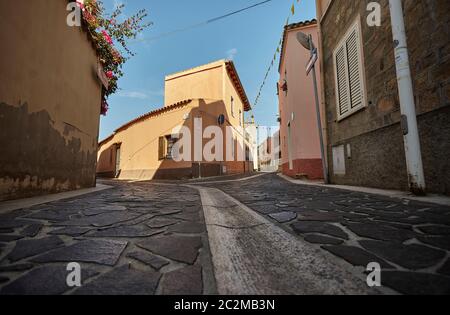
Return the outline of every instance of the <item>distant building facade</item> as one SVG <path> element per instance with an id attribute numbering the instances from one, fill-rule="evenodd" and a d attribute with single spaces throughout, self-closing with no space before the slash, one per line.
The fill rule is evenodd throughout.
<path id="1" fill-rule="evenodd" d="M 317 118 L 313 83 L 312 77 L 307 75 L 306 66 L 310 58 L 310 52 L 297 42 L 296 33 L 301 32 L 312 36 L 314 43 L 319 43 L 317 21 L 313 20 L 288 25 L 285 27 L 279 69 L 280 79 L 278 83 L 281 146 L 282 158 L 282 173 L 292 177 L 301 176 L 314 180 L 323 178 L 323 174 L 319 133 L 317 125 Z M 321 87 L 320 77 L 318 75 L 318 86 L 319 92 Z"/>
<path id="2" fill-rule="evenodd" d="M 116 177 L 122 179 L 177 179 L 205 177 L 243 173 L 253 171 L 253 162 L 250 162 L 250 146 L 244 133 L 244 112 L 250 110 L 250 105 L 234 65 L 232 61 L 223 60 L 177 73 L 166 77 L 165 106 L 140 117 L 117 129 L 113 135 L 100 142 L 99 147 L 97 172 L 99 176 Z M 198 147 L 203 152 L 208 143 L 218 135 L 208 133 L 208 127 L 219 127 L 223 135 L 222 142 L 216 144 L 222 148 L 222 158 L 209 161 L 202 155 L 197 157 L 195 152 Z M 178 133 L 185 126 L 191 135 L 189 158 L 181 161 L 173 156 L 172 149 L 177 142 L 183 140 L 183 135 Z M 227 141 L 225 137 L 231 129 L 231 140 Z M 232 160 L 226 158 L 227 152 L 232 156 Z M 199 118 L 202 125 L 197 124 Z M 211 149 L 214 153 L 218 148 Z"/>
<path id="3" fill-rule="evenodd" d="M 86 32 L 80 27 L 69 27 L 66 23 L 68 1 L 55 0 L 45 1 L 45 6 L 42 1 L 16 0 L 18 1 L 0 1 L 0 41 L 1 45 L 0 76 L 0 200 L 14 199 L 95 186 L 96 157 L 99 128 L 100 105 L 102 98 L 102 84 L 96 75 L 99 65 L 96 51 Z"/>
<path id="4" fill-rule="evenodd" d="M 381 188 L 409 190 L 408 183 L 395 64 L 394 49 L 388 0 L 377 1 L 381 6 L 381 27 L 370 27 L 366 21 L 368 0 L 317 0 L 317 7 L 321 35 L 322 69 L 328 136 L 328 153 L 331 182 L 338 184 L 357 185 Z M 419 131 L 427 190 L 436 193 L 450 194 L 450 76 L 450 1 L 426 0 L 408 1 L 404 0 L 403 4 Z"/>
<path id="5" fill-rule="evenodd" d="M 282 166 L 281 161 L 280 138 L 280 131 L 278 130 L 272 134 L 270 129 L 267 131 L 268 135 L 267 136 L 258 147 L 258 170 L 262 172 L 279 172 Z"/>

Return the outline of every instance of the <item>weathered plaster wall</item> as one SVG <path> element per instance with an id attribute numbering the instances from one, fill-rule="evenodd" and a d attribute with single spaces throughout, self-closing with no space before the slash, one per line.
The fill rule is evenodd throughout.
<path id="1" fill-rule="evenodd" d="M 96 78 L 97 56 L 85 32 L 80 28 L 68 27 L 66 23 L 66 1 L 56 0 L 46 1 L 44 6 L 40 1 L 16 0 L 18 1 L 0 1 L 0 37 L 1 47 L 0 70 L 0 148 L 0 200 L 30 196 L 38 194 L 95 186 L 95 171 L 101 95 L 101 87 Z"/>
<path id="2" fill-rule="evenodd" d="M 362 0 L 351 1 L 343 0 L 333 0 L 321 22 L 323 54 L 325 98 L 329 145 L 329 160 L 332 161 L 332 146 L 350 144 L 351 157 L 346 156 L 346 175 L 333 175 L 333 166 L 330 161 L 331 180 L 335 183 L 398 189 L 407 189 L 407 178 L 402 135 L 399 122 L 400 114 L 388 0 L 379 0 L 382 7 L 382 27 L 368 27 L 365 20 L 367 15 L 366 6 L 368 1 Z M 450 11 L 450 2 L 437 0 L 404 0 L 405 19 L 414 89 L 423 156 L 426 181 L 429 191 L 450 194 L 450 163 L 448 157 L 450 150 L 449 116 L 450 96 Z M 343 35 L 356 19 L 361 19 L 363 39 L 364 67 L 367 93 L 367 108 L 337 123 L 333 51 Z"/>

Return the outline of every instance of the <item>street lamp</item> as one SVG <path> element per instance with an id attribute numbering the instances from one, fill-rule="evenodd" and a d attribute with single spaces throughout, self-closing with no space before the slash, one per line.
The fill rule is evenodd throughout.
<path id="1" fill-rule="evenodd" d="M 296 35 L 299 43 L 306 49 L 310 51 L 311 57 L 306 70 L 308 75 L 312 70 L 315 98 L 317 118 L 317 121 L 319 132 L 320 143 L 323 173 L 325 184 L 329 184 L 327 159 L 325 155 L 324 143 L 321 118 L 320 107 L 318 92 L 316 73 L 315 68 L 315 64 L 318 59 L 318 53 L 315 47 L 313 42 L 312 35 L 307 35 L 302 32 L 298 32 Z"/>

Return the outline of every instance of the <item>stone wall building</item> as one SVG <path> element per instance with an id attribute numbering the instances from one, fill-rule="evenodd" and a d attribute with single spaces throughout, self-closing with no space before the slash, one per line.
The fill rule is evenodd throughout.
<path id="1" fill-rule="evenodd" d="M 408 185 L 399 100 L 396 75 L 393 40 L 390 19 L 389 0 L 376 1 L 381 5 L 381 26 L 368 26 L 367 0 L 318 0 L 317 4 L 321 38 L 323 97 L 327 120 L 328 152 L 331 179 L 332 183 L 407 190 Z M 404 0 L 403 4 L 418 123 L 426 183 L 428 192 L 450 194 L 450 2 L 438 0 Z"/>
<path id="2" fill-rule="evenodd" d="M 96 155 L 99 129 L 99 120 L 102 95 L 102 84 L 96 75 L 99 67 L 96 50 L 86 32 L 80 27 L 69 27 L 66 22 L 68 1 L 57 0 L 39 1 L 17 0 L 15 1 L 0 1 L 0 44 L 1 48 L 0 69 L 0 200 L 19 198 L 95 186 Z"/>
<path id="3" fill-rule="evenodd" d="M 118 128 L 111 136 L 100 142 L 99 146 L 97 171 L 99 176 L 146 180 L 155 179 L 177 179 L 205 177 L 243 173 L 253 171 L 253 163 L 249 161 L 249 149 L 251 145 L 243 133 L 244 121 L 244 112 L 250 110 L 250 104 L 232 61 L 222 60 L 170 75 L 166 77 L 165 106 L 135 119 Z M 227 129 L 232 131 L 232 140 L 221 139 L 214 148 L 215 153 L 220 145 L 222 154 L 219 159 L 207 160 L 203 154 L 195 155 L 196 148 L 200 148 L 200 153 L 204 153 L 205 145 L 214 139 L 218 139 L 221 135 L 211 134 L 209 139 L 204 132 L 211 126 L 219 127 L 223 135 L 227 135 Z M 183 141 L 182 127 L 187 127 L 190 133 L 190 156 L 179 161 L 172 154 L 172 148 L 179 141 Z M 226 159 L 227 149 L 233 159 Z M 196 119 L 201 119 L 201 124 L 195 124 Z"/>

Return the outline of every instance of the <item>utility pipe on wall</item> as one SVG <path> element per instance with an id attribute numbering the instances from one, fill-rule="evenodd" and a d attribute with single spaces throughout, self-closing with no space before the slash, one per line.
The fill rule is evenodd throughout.
<path id="1" fill-rule="evenodd" d="M 419 195 L 424 195 L 426 189 L 421 150 L 417 121 L 409 59 L 402 4 L 401 0 L 389 0 L 390 6 L 391 22 L 394 42 L 395 58 L 401 113 L 402 117 L 401 121 L 404 138 L 404 143 L 407 167 L 409 186 L 412 193 Z"/>

